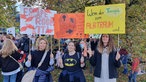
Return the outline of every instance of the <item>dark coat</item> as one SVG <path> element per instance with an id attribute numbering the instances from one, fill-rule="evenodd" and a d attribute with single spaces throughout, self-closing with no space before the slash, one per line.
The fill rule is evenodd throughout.
<path id="1" fill-rule="evenodd" d="M 109 77 L 110 79 L 115 78 L 119 77 L 118 76 L 117 68 L 119 68 L 121 64 L 119 59 L 117 62 L 116 57 L 116 53 L 117 52 L 113 51 L 111 53 L 110 51 L 109 58 Z M 95 66 L 94 75 L 96 77 L 100 78 L 101 76 L 101 68 L 102 64 L 101 66 L 102 62 L 102 54 L 98 51 L 96 50 L 94 54 L 90 59 L 90 64 L 93 66 Z"/>

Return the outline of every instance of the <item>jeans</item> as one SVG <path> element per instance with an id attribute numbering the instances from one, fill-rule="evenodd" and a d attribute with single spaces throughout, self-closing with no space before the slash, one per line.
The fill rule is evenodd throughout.
<path id="1" fill-rule="evenodd" d="M 132 71 L 130 72 L 129 81 L 127 82 L 137 82 L 136 79 L 138 72 L 134 72 L 132 75 Z"/>
<path id="2" fill-rule="evenodd" d="M 129 73 L 128 72 L 128 69 L 127 64 L 128 63 L 124 64 L 124 69 L 122 73 L 125 74 Z"/>
<path id="3" fill-rule="evenodd" d="M 122 73 L 125 74 L 129 73 L 128 72 L 127 61 L 128 63 L 128 57 L 129 56 L 125 55 L 121 57 L 122 63 L 124 65 L 124 69 Z"/>
<path id="4" fill-rule="evenodd" d="M 45 76 L 47 75 L 43 75 L 39 76 L 35 76 L 35 78 L 33 82 L 45 82 L 47 77 Z"/>
<path id="5" fill-rule="evenodd" d="M 6 75 L 2 76 L 5 78 L 3 78 L 3 82 L 16 82 L 17 72 L 16 74 L 10 75 Z"/>
<path id="6" fill-rule="evenodd" d="M 22 78 L 24 74 L 23 70 L 21 70 L 21 71 L 17 73 L 17 75 L 16 82 L 21 82 Z"/>

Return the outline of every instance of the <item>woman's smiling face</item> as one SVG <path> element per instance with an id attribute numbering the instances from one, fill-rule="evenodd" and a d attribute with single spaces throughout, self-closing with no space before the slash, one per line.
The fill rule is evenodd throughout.
<path id="1" fill-rule="evenodd" d="M 45 50 L 47 45 L 47 42 L 45 40 L 41 40 L 39 43 L 39 50 Z"/>

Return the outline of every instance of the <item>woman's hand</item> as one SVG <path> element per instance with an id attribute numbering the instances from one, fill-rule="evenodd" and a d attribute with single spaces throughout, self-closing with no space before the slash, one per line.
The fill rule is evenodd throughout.
<path id="1" fill-rule="evenodd" d="M 80 61 L 81 65 L 79 66 L 84 67 L 85 66 L 84 57 L 82 55 Z"/>
<path id="2" fill-rule="evenodd" d="M 31 54 L 28 55 L 28 60 L 31 61 L 32 57 L 31 58 Z"/>
<path id="3" fill-rule="evenodd" d="M 20 54 L 24 54 L 24 51 L 21 51 Z"/>
<path id="4" fill-rule="evenodd" d="M 54 60 L 54 56 L 51 52 L 50 59 L 50 60 L 49 64 L 52 65 L 53 65 L 55 61 Z"/>
<path id="5" fill-rule="evenodd" d="M 63 65 L 63 61 L 61 57 L 59 57 L 58 60 L 58 66 L 61 68 L 65 67 Z"/>
<path id="6" fill-rule="evenodd" d="M 54 56 L 51 52 L 50 58 L 54 58 Z"/>
<path id="7" fill-rule="evenodd" d="M 121 56 L 120 55 L 118 51 L 116 55 L 116 60 L 118 61 L 119 60 Z"/>
<path id="8" fill-rule="evenodd" d="M 89 55 L 89 59 L 93 54 L 94 53 L 91 49 L 90 47 L 87 51 Z"/>
<path id="9" fill-rule="evenodd" d="M 32 58 L 30 53 L 27 58 L 29 59 L 25 62 L 25 66 L 27 67 L 30 67 L 31 65 L 31 60 Z"/>
<path id="10" fill-rule="evenodd" d="M 82 55 L 80 61 L 82 63 L 84 63 L 84 57 Z"/>

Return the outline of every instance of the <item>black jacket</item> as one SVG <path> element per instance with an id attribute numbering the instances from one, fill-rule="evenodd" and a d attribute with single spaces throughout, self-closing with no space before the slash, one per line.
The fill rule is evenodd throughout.
<path id="1" fill-rule="evenodd" d="M 119 66 L 121 65 L 120 60 L 116 61 L 116 53 L 117 52 L 113 51 L 109 54 L 109 77 L 110 79 L 115 78 L 119 77 L 118 76 L 117 68 L 121 67 Z M 101 73 L 101 68 L 102 64 L 101 66 L 102 62 L 102 54 L 98 51 L 96 50 L 94 54 L 90 59 L 90 64 L 93 66 L 95 66 L 94 75 L 95 77 L 99 77 L 100 79 Z"/>
<path id="2" fill-rule="evenodd" d="M 15 70 L 19 68 L 19 64 L 14 60 L 8 56 L 5 58 L 4 58 L 0 56 L 0 67 L 1 67 L 3 72 L 10 72 Z M 19 60 L 21 56 L 22 55 L 18 52 L 17 51 L 13 52 L 11 56 L 17 60 Z"/>
<path id="3" fill-rule="evenodd" d="M 90 45 L 91 43 L 91 49 L 92 51 L 96 50 L 98 43 L 98 39 L 94 42 L 95 41 L 91 41 Z"/>
<path id="4" fill-rule="evenodd" d="M 29 51 L 31 48 L 30 44 L 31 45 L 32 45 L 32 41 L 27 37 L 21 37 L 23 38 L 19 38 L 21 39 L 19 40 L 17 45 L 18 49 L 25 51 L 23 52 L 25 53 L 29 53 Z"/>
<path id="5" fill-rule="evenodd" d="M 32 57 L 31 62 L 31 66 L 35 68 L 37 68 L 39 63 L 41 60 L 45 52 L 46 51 L 35 50 L 31 52 Z M 38 69 L 43 70 L 41 71 L 46 71 L 48 67 L 49 65 L 50 67 L 49 61 L 50 63 L 50 51 L 48 51 L 46 56 L 42 64 Z"/>

